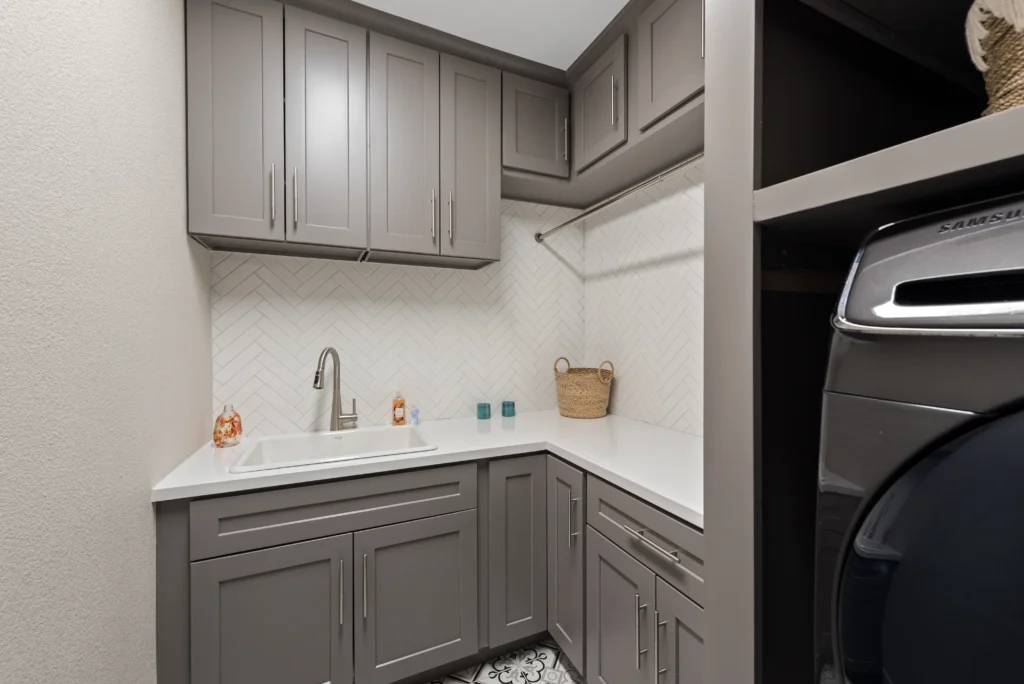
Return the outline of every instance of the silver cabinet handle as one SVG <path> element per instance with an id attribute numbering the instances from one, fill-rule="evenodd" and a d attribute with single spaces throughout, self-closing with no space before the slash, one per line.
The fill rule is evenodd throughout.
<path id="1" fill-rule="evenodd" d="M 363 596 L 363 619 L 367 620 L 367 554 L 363 554 L 363 559 L 362 563 L 363 569 L 363 582 L 362 586 Z"/>
<path id="2" fill-rule="evenodd" d="M 706 0 L 701 0 L 701 58 L 705 59 L 705 46 L 706 40 L 705 36 L 706 32 Z"/>
<path id="3" fill-rule="evenodd" d="M 345 591 L 344 570 L 344 559 L 340 559 L 339 578 L 339 590 L 340 594 L 339 599 L 339 624 L 344 625 L 344 595 Z"/>
<path id="4" fill-rule="evenodd" d="M 573 512 L 574 506 L 578 504 L 579 498 L 573 498 L 571 488 L 568 493 L 569 499 L 569 510 L 568 514 L 569 520 L 569 526 L 568 545 L 571 549 L 574 537 L 578 536 L 578 533 L 573 531 L 574 530 L 573 519 Z"/>
<path id="5" fill-rule="evenodd" d="M 568 161 L 568 135 L 567 131 L 568 121 L 567 117 L 564 118 L 563 131 L 563 160 Z"/>
<path id="6" fill-rule="evenodd" d="M 654 637 L 654 658 L 655 680 L 655 684 L 657 684 L 661 675 L 667 673 L 667 668 L 659 669 L 660 661 L 660 628 L 667 625 L 667 622 L 660 621 L 660 616 L 658 611 L 655 611 L 655 621 L 656 629 Z"/>
<path id="7" fill-rule="evenodd" d="M 637 671 L 641 669 L 641 656 L 647 652 L 647 649 L 640 649 L 640 611 L 647 608 L 647 604 L 640 605 L 640 595 L 635 593 L 635 663 Z"/>
<path id="8" fill-rule="evenodd" d="M 453 240 L 453 214 L 454 210 L 453 201 L 453 191 L 449 190 L 449 195 L 448 203 L 449 209 L 449 224 L 448 229 L 449 241 L 452 242 Z"/>
<path id="9" fill-rule="evenodd" d="M 616 124 L 616 111 L 615 88 L 615 79 L 614 74 L 611 74 L 611 125 L 613 129 Z"/>
<path id="10" fill-rule="evenodd" d="M 276 220 L 276 163 L 272 163 L 271 176 L 270 180 L 271 188 L 271 225 L 273 225 Z"/>
<path id="11" fill-rule="evenodd" d="M 297 182 L 297 167 L 293 167 L 293 184 L 292 182 L 293 190 L 293 230 L 297 230 L 298 222 L 298 210 L 297 205 L 298 201 Z"/>
<path id="12" fill-rule="evenodd" d="M 626 525 L 622 525 L 626 532 L 646 545 L 675 563 L 680 564 L 679 551 L 670 551 L 662 547 L 646 537 L 644 529 L 635 530 Z"/>
<path id="13" fill-rule="evenodd" d="M 431 187 L 431 232 L 432 240 L 436 239 L 436 211 L 435 190 Z"/>

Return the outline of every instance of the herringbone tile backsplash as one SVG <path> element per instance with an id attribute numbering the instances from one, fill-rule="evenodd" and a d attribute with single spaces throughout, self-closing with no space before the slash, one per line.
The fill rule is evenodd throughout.
<path id="1" fill-rule="evenodd" d="M 418 406 L 423 420 L 475 415 L 476 402 L 515 399 L 519 412 L 557 407 L 552 369 L 554 358 L 565 355 L 577 363 L 613 358 L 618 372 L 612 412 L 697 434 L 701 434 L 702 298 L 702 182 L 699 169 L 691 169 L 643 194 L 625 210 L 621 203 L 586 224 L 565 229 L 539 246 L 532 236 L 573 216 L 575 210 L 511 201 L 502 204 L 502 260 L 478 271 L 469 271 L 214 252 L 212 261 L 213 401 L 215 415 L 224 403 L 233 403 L 242 415 L 247 435 L 261 435 L 328 428 L 330 390 L 315 391 L 311 383 L 319 351 L 326 346 L 336 346 L 341 358 L 342 399 L 347 405 L 356 398 L 361 425 L 387 423 L 395 390 L 400 390 L 410 406 Z"/>

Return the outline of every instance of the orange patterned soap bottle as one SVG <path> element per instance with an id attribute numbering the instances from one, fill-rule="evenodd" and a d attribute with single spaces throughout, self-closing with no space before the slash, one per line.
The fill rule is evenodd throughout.
<path id="1" fill-rule="evenodd" d="M 393 401 L 393 414 L 392 425 L 395 426 L 406 425 L 406 402 L 404 398 L 402 398 L 400 392 L 396 392 L 395 398 Z"/>
<path id="2" fill-rule="evenodd" d="M 242 433 L 242 428 L 241 417 L 234 409 L 232 405 L 227 404 L 218 418 L 216 419 L 213 432 L 213 441 L 215 446 L 219 448 L 234 446 L 238 444 Z"/>

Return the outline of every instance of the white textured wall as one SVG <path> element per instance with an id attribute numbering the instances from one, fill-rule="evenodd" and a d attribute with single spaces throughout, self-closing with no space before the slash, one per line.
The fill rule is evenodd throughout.
<path id="1" fill-rule="evenodd" d="M 210 360 L 209 256 L 185 237 L 185 135 L 183 5 L 182 0 L 3 0 L 0 4 L 0 444 L 0 683 L 147 684 L 155 681 L 154 592 L 154 539 L 149 487 L 208 437 Z"/>
<path id="2" fill-rule="evenodd" d="M 614 205 L 586 221 L 585 246 L 586 363 L 595 366 L 606 358 L 614 361 L 617 371 L 610 408 L 615 413 L 637 420 L 703 436 L 704 241 L 703 173 L 700 161 L 668 179 Z"/>
<path id="3" fill-rule="evenodd" d="M 556 407 L 552 364 L 560 354 L 583 362 L 583 234 L 579 226 L 563 230 L 541 246 L 533 235 L 573 216 L 572 210 L 506 200 L 502 205 L 502 260 L 478 271 L 471 271 L 222 253 L 213 254 L 212 288 L 214 411 L 231 402 L 240 412 L 247 435 L 328 429 L 331 379 L 322 392 L 311 388 L 317 357 L 324 346 L 336 346 L 341 358 L 342 397 L 347 406 L 356 397 L 361 425 L 390 423 L 391 402 L 396 389 L 421 410 L 422 420 L 474 415 L 477 401 L 491 401 L 498 412 L 502 399 L 515 399 L 519 412 Z"/>

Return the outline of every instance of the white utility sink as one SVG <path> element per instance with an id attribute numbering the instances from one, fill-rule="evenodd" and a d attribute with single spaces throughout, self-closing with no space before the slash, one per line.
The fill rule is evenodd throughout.
<path id="1" fill-rule="evenodd" d="M 260 438 L 250 445 L 235 465 L 230 468 L 230 473 L 239 473 L 395 455 L 435 450 L 437 446 L 428 443 L 421 437 L 415 426 L 381 426 L 342 431 L 274 436 Z"/>

